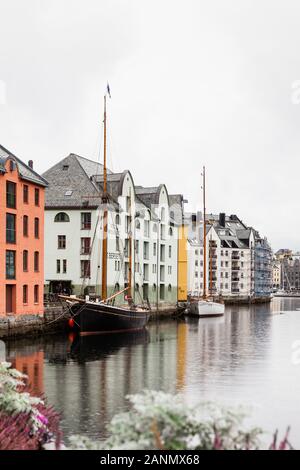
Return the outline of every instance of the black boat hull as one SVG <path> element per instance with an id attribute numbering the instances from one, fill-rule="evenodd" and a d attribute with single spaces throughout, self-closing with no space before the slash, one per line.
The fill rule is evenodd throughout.
<path id="1" fill-rule="evenodd" d="M 79 331 L 81 335 L 95 334 L 110 333 L 114 333 L 126 331 L 136 331 L 145 327 L 149 319 L 149 311 L 136 311 L 104 304 L 84 303 L 86 304 L 76 303 L 71 307 L 74 323 L 74 329 Z"/>

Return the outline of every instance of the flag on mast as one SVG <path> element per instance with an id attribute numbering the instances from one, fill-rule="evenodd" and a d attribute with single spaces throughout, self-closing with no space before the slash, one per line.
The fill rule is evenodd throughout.
<path id="1" fill-rule="evenodd" d="M 108 82 L 107 84 L 107 93 L 111 99 L 110 87 Z"/>

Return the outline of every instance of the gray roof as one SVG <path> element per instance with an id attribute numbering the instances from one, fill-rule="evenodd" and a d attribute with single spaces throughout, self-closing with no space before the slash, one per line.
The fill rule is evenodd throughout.
<path id="1" fill-rule="evenodd" d="M 12 153 L 5 148 L 0 144 L 0 172 L 4 173 L 6 172 L 5 167 L 6 159 L 10 158 L 15 161 L 19 172 L 20 178 L 43 187 L 47 187 L 47 181 L 41 176 L 31 168 Z"/>
<path id="2" fill-rule="evenodd" d="M 102 169 L 100 164 L 97 168 L 91 164 L 95 163 L 74 154 L 71 154 L 59 162 L 44 173 L 43 175 L 47 180 L 50 186 L 46 189 L 45 202 L 45 208 L 59 208 L 63 207 L 74 208 L 85 206 L 96 207 L 100 204 L 100 196 L 99 191 L 95 184 L 90 179 L 92 172 L 97 169 L 101 171 Z"/>

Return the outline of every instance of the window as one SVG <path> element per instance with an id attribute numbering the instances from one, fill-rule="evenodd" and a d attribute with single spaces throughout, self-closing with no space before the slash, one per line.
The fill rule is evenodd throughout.
<path id="1" fill-rule="evenodd" d="M 57 213 L 55 217 L 54 222 L 70 222 L 70 218 L 69 218 L 68 214 L 67 214 L 63 212 L 59 212 L 61 213 Z"/>
<path id="2" fill-rule="evenodd" d="M 145 237 L 149 237 L 149 221 L 145 220 L 144 223 L 144 235 Z"/>
<path id="3" fill-rule="evenodd" d="M 11 250 L 7 250 L 6 253 L 6 279 L 15 279 L 16 275 L 16 252 Z"/>
<path id="4" fill-rule="evenodd" d="M 161 240 L 165 240 L 165 225 L 161 224 Z"/>
<path id="5" fill-rule="evenodd" d="M 173 247 L 169 246 L 169 258 L 171 258 L 172 254 L 172 248 Z"/>
<path id="6" fill-rule="evenodd" d="M 16 216 L 13 214 L 6 213 L 6 242 L 9 243 L 16 243 Z"/>
<path id="7" fill-rule="evenodd" d="M 58 258 L 56 261 L 56 272 L 59 273 L 60 273 L 60 261 Z"/>
<path id="8" fill-rule="evenodd" d="M 34 235 L 37 240 L 39 237 L 39 218 L 35 218 L 34 221 Z"/>
<path id="9" fill-rule="evenodd" d="M 155 274 L 156 274 L 157 270 L 157 268 L 156 264 L 153 264 L 152 267 L 152 273 Z"/>
<path id="10" fill-rule="evenodd" d="M 198 260 L 195 260 L 195 266 L 198 266 Z"/>
<path id="11" fill-rule="evenodd" d="M 120 261 L 119 260 L 115 260 L 115 271 L 120 271 Z"/>
<path id="12" fill-rule="evenodd" d="M 153 243 L 153 256 L 156 256 L 157 250 L 156 251 L 157 245 L 156 243 Z"/>
<path id="13" fill-rule="evenodd" d="M 28 185 L 24 185 L 23 188 L 23 203 L 27 203 L 26 204 L 28 203 L 28 198 L 29 190 Z"/>
<path id="14" fill-rule="evenodd" d="M 198 271 L 195 271 L 195 278 L 198 278 Z"/>
<path id="15" fill-rule="evenodd" d="M 23 235 L 24 237 L 28 237 L 28 217 L 29 216 L 25 215 L 23 217 Z"/>
<path id="16" fill-rule="evenodd" d="M 28 271 L 28 250 L 24 250 L 23 253 L 23 271 L 26 272 Z"/>
<path id="17" fill-rule="evenodd" d="M 157 226 L 156 222 L 153 226 L 153 232 L 156 233 L 157 233 Z"/>
<path id="18" fill-rule="evenodd" d="M 143 255 L 145 260 L 148 260 L 149 258 L 149 242 L 144 242 L 144 246 Z"/>
<path id="19" fill-rule="evenodd" d="M 161 220 L 164 221 L 165 219 L 165 209 L 166 208 L 162 207 L 161 212 Z"/>
<path id="20" fill-rule="evenodd" d="M 73 190 L 68 190 L 65 192 L 65 196 L 68 197 L 72 196 Z"/>
<path id="21" fill-rule="evenodd" d="M 135 226 L 137 230 L 140 230 L 140 221 L 137 219 L 135 223 Z"/>
<path id="22" fill-rule="evenodd" d="M 65 249 L 66 247 L 66 236 L 64 235 L 58 235 L 58 249 Z"/>
<path id="23" fill-rule="evenodd" d="M 90 230 L 91 228 L 91 213 L 89 212 L 84 212 L 86 213 L 81 213 L 81 229 L 84 230 Z"/>
<path id="24" fill-rule="evenodd" d="M 12 182 L 7 181 L 6 184 L 6 206 L 9 208 L 16 208 L 16 184 Z"/>
<path id="25" fill-rule="evenodd" d="M 39 303 L 39 285 L 34 285 L 34 302 L 35 304 Z"/>
<path id="26" fill-rule="evenodd" d="M 39 272 L 39 253 L 40 252 L 36 251 L 34 253 L 34 270 L 35 272 Z"/>
<path id="27" fill-rule="evenodd" d="M 120 240 L 118 235 L 116 235 L 116 251 L 120 251 Z"/>
<path id="28" fill-rule="evenodd" d="M 141 263 L 137 262 L 135 264 L 135 272 L 139 272 L 140 270 L 140 264 Z"/>
<path id="29" fill-rule="evenodd" d="M 171 292 L 172 291 L 172 287 L 170 283 L 168 286 L 168 291 Z"/>
<path id="30" fill-rule="evenodd" d="M 172 266 L 168 266 L 168 274 L 171 275 L 172 273 Z"/>
<path id="31" fill-rule="evenodd" d="M 135 253 L 138 254 L 139 254 L 139 240 L 135 240 L 134 242 L 135 248 Z"/>
<path id="32" fill-rule="evenodd" d="M 120 225 L 120 216 L 121 215 L 117 214 L 115 219 L 115 223 L 116 225 Z"/>
<path id="33" fill-rule="evenodd" d="M 81 278 L 90 278 L 90 260 L 81 260 Z"/>
<path id="34" fill-rule="evenodd" d="M 160 260 L 161 262 L 165 262 L 165 245 L 161 245 L 160 248 Z"/>
<path id="35" fill-rule="evenodd" d="M 90 253 L 91 245 L 91 238 L 89 237 L 84 237 L 82 238 L 81 239 L 81 254 L 84 255 L 88 255 Z"/>
<path id="36" fill-rule="evenodd" d="M 65 259 L 63 259 L 63 273 L 66 273 L 67 271 L 67 260 Z"/>
<path id="37" fill-rule="evenodd" d="M 195 254 L 197 257 L 198 253 L 198 250 L 195 250 Z"/>
<path id="38" fill-rule="evenodd" d="M 169 236 L 172 237 L 173 233 L 173 231 L 171 227 L 169 229 Z"/>
<path id="39" fill-rule="evenodd" d="M 23 304 L 27 304 L 28 302 L 28 285 L 23 285 Z"/>
<path id="40" fill-rule="evenodd" d="M 38 206 L 39 206 L 40 192 L 38 188 L 35 188 L 35 205 Z"/>
<path id="41" fill-rule="evenodd" d="M 67 171 L 69 169 L 69 165 L 68 164 L 64 164 L 62 169 L 64 170 L 62 171 Z"/>

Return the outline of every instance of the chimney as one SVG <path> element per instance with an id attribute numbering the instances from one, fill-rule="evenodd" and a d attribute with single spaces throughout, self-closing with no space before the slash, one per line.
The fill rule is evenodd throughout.
<path id="1" fill-rule="evenodd" d="M 225 220 L 226 216 L 225 213 L 220 213 L 219 216 L 219 224 L 221 227 L 225 227 Z"/>
<path id="2" fill-rule="evenodd" d="M 33 160 L 29 160 L 28 162 L 28 166 L 32 169 L 33 169 Z"/>

